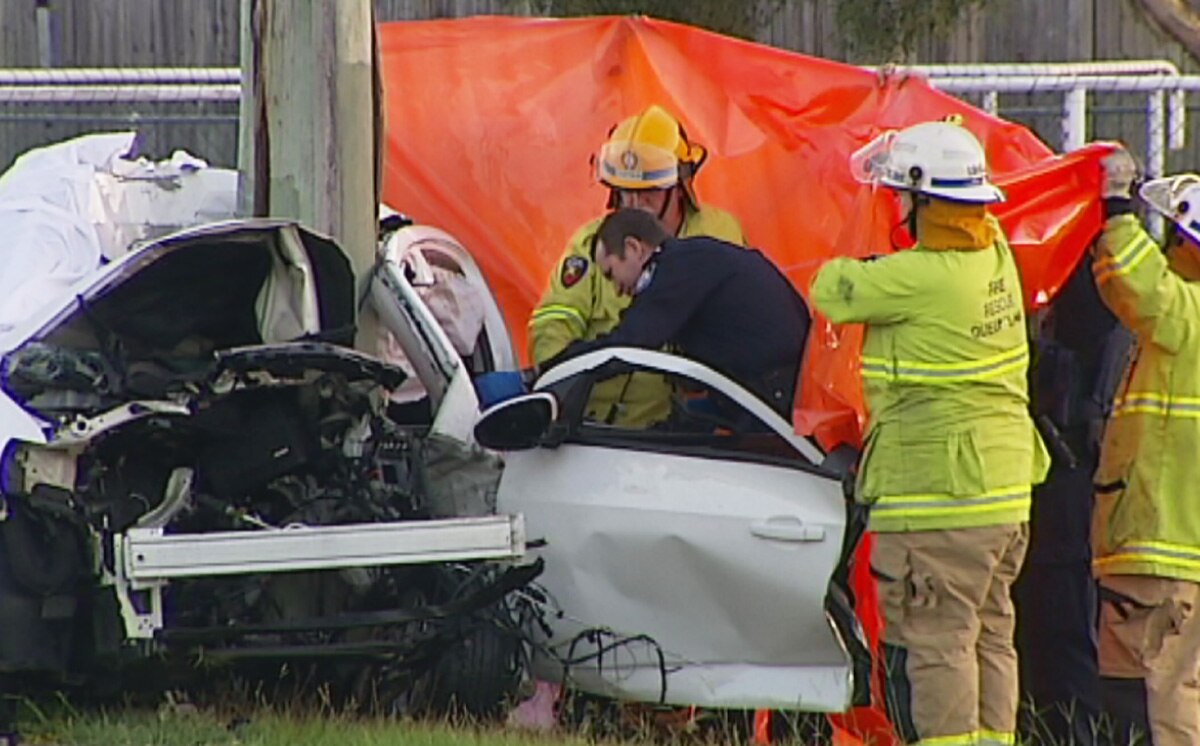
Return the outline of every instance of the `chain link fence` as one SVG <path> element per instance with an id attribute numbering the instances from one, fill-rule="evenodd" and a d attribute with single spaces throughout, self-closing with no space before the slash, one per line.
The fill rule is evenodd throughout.
<path id="1" fill-rule="evenodd" d="M 233 68 L 18 69 L 0 70 L 0 172 L 9 167 L 17 156 L 30 149 L 92 132 L 133 130 L 138 133 L 137 154 L 156 160 L 169 157 L 174 150 L 183 149 L 215 166 L 235 168 L 237 164 L 239 93 L 239 69 Z"/>

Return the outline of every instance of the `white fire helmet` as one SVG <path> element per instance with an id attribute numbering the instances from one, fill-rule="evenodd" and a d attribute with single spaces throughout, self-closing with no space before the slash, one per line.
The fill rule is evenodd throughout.
<path id="1" fill-rule="evenodd" d="M 1180 232 L 1195 244 L 1200 245 L 1200 175 L 1188 173 L 1146 181 L 1139 189 L 1139 195 L 1145 203 L 1174 223 Z"/>
<path id="2" fill-rule="evenodd" d="M 991 203 L 1004 201 L 1006 195 L 988 180 L 985 151 L 972 133 L 958 123 L 938 121 L 918 124 L 902 130 L 884 132 L 851 156 L 850 167 L 856 179 L 863 183 L 883 185 L 893 189 L 910 191 L 945 200 L 964 203 Z"/>

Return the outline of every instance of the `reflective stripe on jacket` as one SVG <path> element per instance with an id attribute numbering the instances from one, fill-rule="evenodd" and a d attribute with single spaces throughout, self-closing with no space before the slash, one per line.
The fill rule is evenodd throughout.
<path id="1" fill-rule="evenodd" d="M 613 330 L 632 299 L 618 294 L 615 286 L 594 267 L 591 252 L 592 241 L 602 219 L 597 218 L 577 230 L 550 275 L 548 286 L 528 323 L 531 360 L 540 364 L 559 354 L 573 341 L 594 339 Z M 623 375 L 596 385 L 588 405 L 588 416 L 597 420 L 632 427 L 645 426 L 663 419 L 669 414 L 671 389 L 662 376 L 642 373 L 631 376 Z M 679 237 L 708 236 L 739 244 L 745 243 L 739 222 L 729 213 L 710 207 L 703 207 L 697 211 L 688 209 Z"/>
<path id="2" fill-rule="evenodd" d="M 1002 238 L 979 250 L 933 250 L 920 246 L 869 262 L 840 258 L 827 262 L 812 281 L 811 301 L 834 323 L 866 323 L 861 370 L 869 417 L 858 485 L 858 500 L 872 504 L 870 528 L 875 531 L 919 531 L 1017 523 L 1028 520 L 1031 486 L 1044 478 L 1049 458 L 1029 414 L 1026 375 L 1029 357 L 1020 281 L 1010 249 Z"/>
<path id="3" fill-rule="evenodd" d="M 1187 244 L 1172 249 L 1169 260 L 1131 214 L 1109 218 L 1096 251 L 1094 272 L 1101 297 L 1123 323 L 1135 333 L 1138 347 L 1120 386 L 1104 436 L 1096 482 L 1096 502 L 1092 540 L 1096 574 L 1144 574 L 1200 582 L 1200 284 L 1194 254 L 1200 250 Z"/>

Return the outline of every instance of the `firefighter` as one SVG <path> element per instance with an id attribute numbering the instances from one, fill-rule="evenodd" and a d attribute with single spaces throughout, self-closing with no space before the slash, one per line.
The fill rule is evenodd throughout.
<path id="1" fill-rule="evenodd" d="M 599 273 L 623 295 L 634 299 L 616 327 L 592 340 L 572 342 L 563 352 L 546 362 L 548 367 L 593 350 L 621 346 L 657 349 L 671 342 L 684 354 L 725 374 L 757 395 L 784 417 L 790 419 L 796 381 L 809 326 L 809 314 L 805 302 L 782 273 L 760 252 L 708 237 L 673 239 L 656 217 L 634 208 L 622 208 L 603 218 L 596 235 L 595 259 Z"/>
<path id="2" fill-rule="evenodd" d="M 1093 568 L 1100 585 L 1099 658 L 1103 707 L 1119 723 L 1118 743 L 1128 742 L 1130 728 L 1149 733 L 1153 746 L 1179 746 L 1200 744 L 1200 515 L 1195 494 L 1200 481 L 1200 237 L 1200 175 L 1188 174 L 1148 181 L 1139 190 L 1144 203 L 1171 220 L 1169 234 L 1161 251 L 1132 213 L 1132 184 L 1136 171 L 1130 155 L 1120 147 L 1104 160 L 1106 222 L 1094 253 L 1093 270 L 1101 298 L 1135 336 L 1135 351 L 1121 382 L 1103 438 L 1099 466 L 1094 479 L 1096 504 L 1092 535 Z"/>
<path id="3" fill-rule="evenodd" d="M 1031 486 L 1044 478 L 1049 458 L 1028 411 L 1026 327 L 1019 276 L 1011 250 L 986 205 L 1004 200 L 1003 193 L 988 180 L 984 150 L 972 134 L 955 122 L 928 122 L 882 136 L 852 157 L 851 166 L 862 180 L 895 189 L 917 243 L 913 248 L 870 261 L 838 258 L 825 262 L 810 285 L 813 305 L 834 323 L 865 323 L 861 368 L 869 416 L 856 489 L 857 500 L 870 506 L 869 528 L 877 535 L 870 566 L 878 582 L 885 623 L 883 645 L 886 699 L 890 717 L 907 744 L 1014 744 L 1018 685 L 1010 588 L 1020 569 L 1026 548 Z"/>
<path id="4" fill-rule="evenodd" d="M 739 222 L 729 214 L 713 207 L 699 205 L 692 181 L 708 155 L 704 147 L 689 141 L 677 120 L 659 106 L 652 106 L 616 126 L 595 159 L 597 179 L 610 189 L 608 208 L 634 207 L 656 215 L 672 236 L 710 236 L 741 244 L 745 241 Z M 576 231 L 549 278 L 549 284 L 529 321 L 530 357 L 540 366 L 577 340 L 590 340 L 613 329 L 630 301 L 595 269 L 591 249 L 602 216 L 589 222 Z M 596 385 L 586 413 L 593 420 L 629 427 L 644 427 L 664 419 L 670 412 L 671 389 L 662 376 L 646 373 L 619 376 Z"/>

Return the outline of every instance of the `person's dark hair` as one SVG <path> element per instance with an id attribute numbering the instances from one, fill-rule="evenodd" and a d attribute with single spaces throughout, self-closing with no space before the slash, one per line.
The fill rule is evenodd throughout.
<path id="1" fill-rule="evenodd" d="M 635 208 L 620 208 L 605 217 L 598 228 L 592 247 L 593 259 L 595 257 L 599 243 L 603 243 L 606 251 L 619 259 L 624 258 L 625 252 L 624 238 L 633 237 L 656 248 L 669 238 L 669 234 L 658 219 L 653 215 L 643 210 Z"/>

